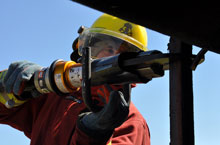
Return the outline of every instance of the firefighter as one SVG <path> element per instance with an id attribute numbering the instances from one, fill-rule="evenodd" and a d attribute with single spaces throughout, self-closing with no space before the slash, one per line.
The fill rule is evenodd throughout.
<path id="1" fill-rule="evenodd" d="M 5 90 L 8 94 L 13 93 L 14 95 L 15 107 L 11 108 L 6 107 L 4 97 L 0 94 L 0 123 L 9 125 L 21 131 L 23 131 L 26 136 L 31 139 L 31 145 L 111 145 L 150 145 L 150 134 L 147 124 L 145 120 L 136 108 L 133 103 L 126 100 L 124 91 L 122 85 L 105 85 L 93 87 L 91 89 L 92 96 L 100 108 L 99 112 L 92 112 L 87 109 L 82 99 L 81 89 L 67 96 L 61 96 L 54 93 L 49 93 L 42 95 L 32 95 L 23 93 L 25 86 L 32 76 L 34 72 L 41 69 L 42 67 L 34 63 L 26 61 L 19 61 L 11 64 L 3 78 Z M 74 55 L 71 55 L 72 59 L 77 60 L 80 56 L 83 47 L 90 46 L 92 50 L 92 58 L 100 58 L 115 55 L 116 53 L 147 51 L 147 38 L 146 29 L 143 27 L 118 18 L 107 14 L 104 14 L 98 18 L 90 28 L 84 28 L 80 33 L 79 37 L 74 43 Z M 77 59 L 75 58 L 76 54 L 77 51 Z"/>

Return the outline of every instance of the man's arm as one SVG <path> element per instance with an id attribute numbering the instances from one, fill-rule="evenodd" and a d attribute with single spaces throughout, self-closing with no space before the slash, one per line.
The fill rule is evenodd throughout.
<path id="1" fill-rule="evenodd" d="M 122 125 L 117 128 L 116 127 L 112 133 L 113 134 L 104 134 L 101 136 L 91 136 L 82 131 L 79 127 L 77 127 L 72 137 L 71 144 L 72 145 L 76 145 L 80 144 L 87 145 L 95 145 L 93 144 L 100 145 L 150 145 L 150 136 L 149 129 L 145 120 L 132 103 L 131 102 L 130 109 L 129 107 L 130 111 L 128 118 Z"/>
<path id="2" fill-rule="evenodd" d="M 145 120 L 141 114 L 139 112 L 132 102 L 131 101 L 130 108 L 130 112 L 128 118 L 120 127 L 116 128 L 112 138 L 112 145 L 119 145 L 123 144 L 130 145 L 150 145 L 150 132 L 147 124 Z"/>
<path id="3" fill-rule="evenodd" d="M 0 79 L 1 83 L 0 102 L 0 123 L 5 124 L 7 124 L 19 130 L 23 131 L 26 135 L 26 136 L 30 137 L 32 128 L 32 124 L 34 121 L 37 114 L 38 113 L 42 103 L 37 102 L 40 100 L 43 102 L 41 98 L 35 99 L 30 99 L 34 97 L 31 94 L 31 93 L 23 95 L 22 93 L 25 87 L 25 83 L 30 80 L 35 71 L 41 69 L 42 67 L 36 64 L 26 61 L 18 61 L 20 62 L 15 62 L 10 65 L 8 69 L 6 74 L 2 75 Z M 14 104 L 8 105 L 7 104 L 7 103 L 10 99 Z"/>
<path id="4" fill-rule="evenodd" d="M 0 123 L 2 124 L 6 124 L 12 126 L 12 127 L 21 131 L 24 132 L 25 135 L 30 138 L 34 121 L 37 119 L 38 114 L 40 111 L 47 97 L 43 96 L 38 97 L 40 98 L 32 99 L 21 105 L 10 109 L 6 108 L 5 105 L 4 105 L 0 103 Z"/>

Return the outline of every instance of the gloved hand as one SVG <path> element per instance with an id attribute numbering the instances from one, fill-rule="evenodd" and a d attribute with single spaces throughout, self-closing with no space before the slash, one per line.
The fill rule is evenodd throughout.
<path id="1" fill-rule="evenodd" d="M 111 91 L 110 93 L 109 100 L 108 104 L 105 105 L 103 109 L 101 109 L 101 111 L 95 113 L 91 112 L 87 112 L 80 115 L 79 122 L 78 120 L 79 128 L 81 129 L 89 135 L 93 137 L 111 136 L 113 132 L 113 130 L 121 125 L 127 118 L 129 111 L 129 101 L 126 101 L 124 94 L 120 91 Z"/>
<path id="2" fill-rule="evenodd" d="M 4 83 L 5 91 L 8 93 L 12 93 L 15 95 L 19 96 L 23 93 L 25 86 L 25 85 L 31 78 L 35 71 L 40 70 L 42 67 L 38 65 L 28 61 L 19 61 L 17 62 L 11 63 L 8 69 L 6 76 L 5 76 L 3 81 Z"/>

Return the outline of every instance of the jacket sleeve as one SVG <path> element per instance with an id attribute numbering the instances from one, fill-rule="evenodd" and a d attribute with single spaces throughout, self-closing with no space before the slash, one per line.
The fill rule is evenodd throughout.
<path id="1" fill-rule="evenodd" d="M 37 117 L 37 116 L 45 101 L 46 97 L 41 96 L 41 97 L 34 99 L 32 99 L 21 105 L 10 109 L 6 108 L 3 104 L 0 103 L 0 123 L 2 124 L 6 124 L 11 126 L 14 128 L 24 132 L 25 135 L 30 138 L 31 136 L 32 127 Z"/>
<path id="2" fill-rule="evenodd" d="M 100 145 L 150 145 L 150 136 L 149 129 L 145 120 L 137 110 L 131 102 L 130 111 L 128 118 L 120 127 L 116 128 L 112 134 L 105 135 L 94 137 L 96 135 L 93 135 L 93 137 L 84 131 L 83 130 L 80 125 L 77 125 L 76 129 L 72 137 L 71 145 L 95 145 L 93 144 Z"/>
<path id="3" fill-rule="evenodd" d="M 123 144 L 130 145 L 150 145 L 150 135 L 149 130 L 147 124 L 146 124 L 140 120 L 134 120 L 126 122 L 123 125 L 118 128 L 116 128 L 114 133 L 112 139 L 111 138 L 112 145 L 125 145 Z"/>

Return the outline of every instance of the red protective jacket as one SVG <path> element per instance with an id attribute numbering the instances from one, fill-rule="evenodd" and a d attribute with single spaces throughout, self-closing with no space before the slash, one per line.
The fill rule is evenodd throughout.
<path id="1" fill-rule="evenodd" d="M 79 94 L 74 94 L 75 98 L 69 99 L 64 98 L 52 93 L 50 94 L 44 95 L 36 99 L 32 99 L 21 106 L 10 109 L 8 109 L 0 103 L 0 123 L 7 124 L 19 130 L 23 131 L 25 135 L 31 139 L 31 145 L 105 145 L 110 142 L 114 145 L 150 145 L 150 139 L 149 130 L 145 120 L 132 103 L 130 105 L 130 112 L 128 118 L 120 127 L 116 128 L 112 136 L 107 138 L 93 138 L 89 136 L 85 133 L 80 130 L 77 125 L 77 120 L 78 116 L 82 111 L 86 109 L 85 105 L 80 99 Z"/>

